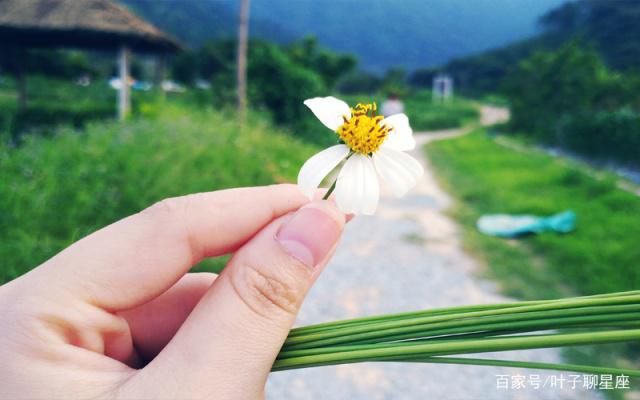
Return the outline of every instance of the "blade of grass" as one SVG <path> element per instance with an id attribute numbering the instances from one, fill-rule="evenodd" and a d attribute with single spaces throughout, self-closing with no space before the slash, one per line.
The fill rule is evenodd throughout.
<path id="1" fill-rule="evenodd" d="M 407 312 L 358 318 L 346 320 L 328 322 L 300 327 L 292 329 L 290 333 L 290 337 L 333 329 L 339 327 L 354 326 L 374 322 L 408 319 L 439 314 L 454 314 L 472 311 L 478 311 L 494 309 L 499 309 L 549 303 L 569 300 L 619 297 L 633 295 L 640 295 L 640 290 L 635 291 L 619 292 L 577 297 L 566 299 L 559 299 L 531 301 L 477 305 L 469 306 L 460 306 Z"/>
<path id="2" fill-rule="evenodd" d="M 357 342 L 365 340 L 372 340 L 382 338 L 397 338 L 392 340 L 398 340 L 410 338 L 417 332 L 422 332 L 424 336 L 428 336 L 430 330 L 435 330 L 434 335 L 448 334 L 447 329 L 467 326 L 472 332 L 474 326 L 495 323 L 511 324 L 515 322 L 526 321 L 535 321 L 552 317 L 557 317 L 561 318 L 584 315 L 609 315 L 620 312 L 640 311 L 640 304 L 630 304 L 628 305 L 618 305 L 572 308 L 568 309 L 537 311 L 521 313 L 516 310 L 512 314 L 485 315 L 466 317 L 460 317 L 454 320 L 430 319 L 435 322 L 420 323 L 416 322 L 425 320 L 421 318 L 412 320 L 415 324 L 400 324 L 400 326 L 389 328 L 379 328 L 383 324 L 373 323 L 364 326 L 370 329 L 362 332 L 359 325 L 356 333 L 350 333 L 355 330 L 343 331 L 341 336 L 335 336 L 330 331 L 326 333 L 327 338 L 315 339 L 307 339 L 318 337 L 319 333 L 315 335 L 302 336 L 285 341 L 284 349 L 300 349 Z M 493 329 L 500 329 L 498 325 Z M 589 322 L 587 319 L 582 322 Z"/>
<path id="3" fill-rule="evenodd" d="M 570 300 L 554 302 L 518 307 L 514 307 L 481 311 L 475 311 L 452 314 L 430 316 L 398 320 L 375 322 L 363 325 L 353 326 L 348 326 L 341 328 L 337 328 L 327 331 L 301 335 L 290 337 L 285 341 L 285 346 L 288 346 L 314 340 L 324 340 L 343 336 L 370 332 L 375 330 L 397 328 L 412 326 L 422 323 L 426 323 L 446 321 L 468 317 L 475 317 L 501 315 L 512 313 L 521 313 L 533 311 L 544 311 L 612 304 L 623 304 L 636 303 L 640 302 L 640 295 L 627 295 L 623 296 Z"/>
<path id="4" fill-rule="evenodd" d="M 395 343 L 368 345 L 370 348 L 351 351 L 339 351 L 332 353 L 288 358 L 278 360 L 274 363 L 273 370 L 311 367 L 316 366 L 380 360 L 384 358 L 408 356 L 415 357 L 419 355 L 428 356 L 448 355 L 542 348 L 631 341 L 640 339 L 640 329 L 631 329 L 629 330 L 617 330 L 598 332 L 577 333 L 506 337 L 462 340 L 443 343 L 421 343 L 408 345 L 404 343 Z"/>

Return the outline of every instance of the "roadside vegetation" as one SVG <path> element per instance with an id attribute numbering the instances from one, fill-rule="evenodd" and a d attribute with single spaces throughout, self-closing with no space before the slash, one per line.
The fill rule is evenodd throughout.
<path id="1" fill-rule="evenodd" d="M 478 106 L 474 103 L 463 98 L 455 97 L 447 101 L 433 102 L 431 91 L 421 91 L 407 97 L 405 101 L 405 111 L 409 118 L 414 131 L 438 130 L 445 129 L 457 128 L 477 120 L 479 116 Z"/>
<path id="2" fill-rule="evenodd" d="M 294 180 L 300 165 L 317 149 L 283 133 L 262 118 L 254 116 L 245 129 L 240 132 L 231 114 L 173 104 L 149 103 L 140 105 L 142 115 L 127 123 L 105 122 L 91 123 L 81 130 L 62 127 L 47 137 L 36 135 L 25 136 L 19 148 L 0 143 L 0 239 L 0 282 L 6 282 L 26 272 L 85 235 L 167 197 L 232 187 L 268 184 Z M 221 261 L 212 260 L 202 265 L 199 269 L 218 270 L 222 265 Z"/>
<path id="3" fill-rule="evenodd" d="M 637 289 L 640 285 L 640 247 L 638 241 L 640 230 L 637 218 L 640 213 L 640 197 L 617 188 L 615 177 L 600 173 L 594 178 L 594 172 L 561 159 L 554 158 L 538 151 L 516 150 L 501 145 L 481 129 L 462 137 L 429 144 L 426 150 L 430 161 L 435 168 L 441 183 L 457 199 L 451 214 L 460 222 L 465 246 L 484 262 L 486 275 L 499 283 L 504 293 L 520 299 L 546 299 L 577 295 L 585 295 Z M 549 215 L 568 209 L 574 210 L 577 215 L 576 231 L 566 234 L 546 233 L 515 239 L 504 239 L 482 235 L 474 226 L 480 215 L 499 213 Z M 589 348 L 573 349 L 569 352 L 573 359 L 595 358 L 603 365 L 616 363 L 621 365 L 630 361 L 616 356 L 638 354 L 640 349 L 617 346 L 606 346 L 599 350 Z"/>

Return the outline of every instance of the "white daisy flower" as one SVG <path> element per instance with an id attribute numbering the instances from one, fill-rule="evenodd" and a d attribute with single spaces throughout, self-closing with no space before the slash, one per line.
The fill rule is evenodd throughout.
<path id="1" fill-rule="evenodd" d="M 417 180 L 423 173 L 423 169 L 419 162 L 404 152 L 415 148 L 415 142 L 407 116 L 403 114 L 396 114 L 388 117 L 376 116 L 376 104 L 358 104 L 355 108 L 351 108 L 343 101 L 333 97 L 317 97 L 304 102 L 321 122 L 339 136 L 341 143 L 319 152 L 306 161 L 298 174 L 298 184 L 304 194 L 311 198 L 324 178 L 342 162 L 345 161 L 326 197 L 335 189 L 336 202 L 340 210 L 345 213 L 370 215 L 375 212 L 379 198 L 379 177 L 397 198 L 402 196 L 416 184 Z"/>

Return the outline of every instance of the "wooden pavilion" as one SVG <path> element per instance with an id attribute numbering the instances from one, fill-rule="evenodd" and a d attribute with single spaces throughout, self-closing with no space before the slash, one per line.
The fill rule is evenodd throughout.
<path id="1" fill-rule="evenodd" d="M 0 0 L 0 44 L 11 47 L 21 53 L 32 47 L 51 48 L 81 48 L 98 50 L 115 51 L 118 55 L 120 86 L 118 100 L 118 117 L 123 120 L 130 111 L 130 98 L 129 77 L 130 54 L 132 50 L 147 53 L 157 54 L 161 63 L 165 55 L 180 50 L 181 46 L 176 40 L 136 16 L 124 7 L 111 0 Z M 26 98 L 25 74 L 23 70 L 19 75 L 21 97 Z"/>

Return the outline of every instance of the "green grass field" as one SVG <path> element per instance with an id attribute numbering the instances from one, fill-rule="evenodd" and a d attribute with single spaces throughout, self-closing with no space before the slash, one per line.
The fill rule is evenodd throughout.
<path id="1" fill-rule="evenodd" d="M 499 144 L 481 129 L 466 136 L 430 144 L 426 149 L 430 161 L 435 168 L 441 183 L 457 200 L 452 213 L 462 227 L 464 243 L 486 266 L 485 274 L 500 283 L 505 293 L 520 299 L 540 299 L 638 289 L 640 285 L 640 197 L 617 188 L 613 177 L 602 174 L 594 177 L 592 172 L 569 162 L 553 158 L 540 152 L 525 150 L 517 151 Z M 576 231 L 567 234 L 547 233 L 510 240 L 481 235 L 475 228 L 475 223 L 481 215 L 495 213 L 521 213 L 547 215 L 567 209 L 573 209 L 577 215 Z M 591 348 L 573 349 L 569 352 L 578 359 L 596 359 L 600 364 L 620 362 L 620 352 L 629 350 L 614 346 L 605 346 L 599 350 Z"/>
<path id="2" fill-rule="evenodd" d="M 0 143 L 0 260 L 0 282 L 8 281 L 36 266 L 68 245 L 89 233 L 167 197 L 231 187 L 260 185 L 293 180 L 302 163 L 317 149 L 275 129 L 261 118 L 254 118 L 241 134 L 231 114 L 204 109 L 190 109 L 179 104 L 141 104 L 139 116 L 123 124 L 115 122 L 95 122 L 80 130 L 60 127 L 53 136 L 27 135 L 19 148 Z M 223 263 L 211 259 L 199 269 L 219 269 Z"/>
<path id="3" fill-rule="evenodd" d="M 521 152 L 499 145 L 481 130 L 470 135 L 429 145 L 428 154 L 442 181 L 460 201 L 454 213 L 465 229 L 465 235 L 472 248 L 485 254 L 492 273 L 502 280 L 506 293 L 523 298 L 547 298 L 563 294 L 592 294 L 611 291 L 637 289 L 640 285 L 640 270 L 637 265 L 640 258 L 640 225 L 637 218 L 640 214 L 640 198 L 617 188 L 612 177 L 603 176 L 599 179 L 571 164 L 534 151 Z M 549 233 L 512 240 L 487 237 L 476 232 L 474 225 L 480 215 L 490 213 L 527 213 L 547 215 L 567 209 L 573 209 L 578 214 L 577 231 L 564 235 Z"/>

